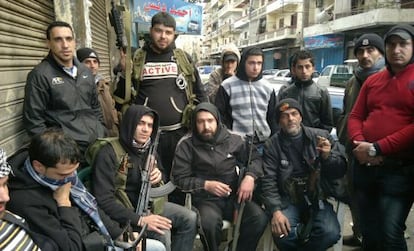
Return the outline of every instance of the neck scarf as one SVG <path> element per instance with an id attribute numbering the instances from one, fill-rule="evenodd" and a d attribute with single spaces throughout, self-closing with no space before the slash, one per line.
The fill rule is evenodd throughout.
<path id="1" fill-rule="evenodd" d="M 137 151 L 139 153 L 143 153 L 147 151 L 150 146 L 151 140 L 150 136 L 145 143 L 141 145 L 134 140 L 133 139 L 132 145 Z"/>
<path id="2" fill-rule="evenodd" d="M 107 241 L 112 247 L 113 245 L 112 240 L 108 231 L 104 225 L 99 215 L 96 200 L 93 195 L 90 194 L 78 178 L 76 172 L 71 176 L 67 177 L 62 180 L 57 180 L 51 179 L 37 173 L 34 169 L 30 162 L 29 158 L 27 158 L 24 165 L 30 176 L 38 183 L 49 188 L 54 191 L 60 187 L 68 182 L 72 182 L 71 191 L 71 198 L 79 208 L 87 214 L 94 221 L 98 228 L 101 234 L 103 234 Z"/>
<path id="3" fill-rule="evenodd" d="M 366 69 L 359 66 L 357 68 L 355 71 L 355 76 L 361 84 L 364 83 L 367 78 L 371 75 L 381 70 L 385 65 L 385 60 L 382 56 L 371 68 L 366 68 Z"/>

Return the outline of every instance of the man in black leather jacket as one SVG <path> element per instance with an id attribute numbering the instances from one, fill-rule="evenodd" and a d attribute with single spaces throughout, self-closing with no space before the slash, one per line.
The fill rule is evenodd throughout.
<path id="1" fill-rule="evenodd" d="M 263 160 L 264 164 L 264 175 L 262 179 L 262 196 L 267 211 L 272 217 L 271 222 L 273 238 L 280 251 L 281 250 L 325 250 L 337 242 L 340 237 L 340 227 L 332 206 L 326 199 L 320 181 L 342 178 L 346 171 L 346 162 L 343 147 L 332 139 L 328 131 L 304 126 L 302 124 L 302 111 L 298 102 L 293 99 L 283 99 L 276 107 L 276 118 L 279 123 L 280 131 L 272 136 L 265 144 Z"/>
<path id="2" fill-rule="evenodd" d="M 334 125 L 331 103 L 329 93 L 327 89 L 316 84 L 312 79 L 312 75 L 315 70 L 313 55 L 307 51 L 303 50 L 295 53 L 293 56 L 291 69 L 295 76 L 292 83 L 288 86 L 280 90 L 278 94 L 278 101 L 287 98 L 292 98 L 298 101 L 301 107 L 303 116 L 303 124 L 306 126 L 324 129 L 331 131 Z"/>

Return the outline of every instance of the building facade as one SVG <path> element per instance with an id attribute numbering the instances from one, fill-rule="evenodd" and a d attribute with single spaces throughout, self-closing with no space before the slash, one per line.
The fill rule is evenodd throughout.
<path id="1" fill-rule="evenodd" d="M 248 46 L 258 46 L 262 48 L 265 54 L 265 69 L 280 68 L 288 68 L 288 59 L 293 52 L 302 49 L 312 50 L 316 58 L 316 68 L 319 72 L 328 64 L 341 64 L 347 59 L 353 58 L 352 50 L 354 39 L 367 32 L 375 32 L 381 35 L 393 25 L 400 23 L 414 24 L 414 17 L 413 12 L 414 0 L 211 0 L 206 5 L 204 12 L 204 37 L 203 60 L 216 61 L 222 47 L 229 43 L 234 43 L 241 49 Z"/>

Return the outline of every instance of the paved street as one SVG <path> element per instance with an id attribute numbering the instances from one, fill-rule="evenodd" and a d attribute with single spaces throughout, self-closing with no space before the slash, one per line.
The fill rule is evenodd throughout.
<path id="1" fill-rule="evenodd" d="M 407 240 L 408 250 L 409 251 L 414 251 L 414 207 L 413 207 L 408 218 L 406 223 L 407 225 L 407 229 L 406 233 L 409 236 Z M 344 225 L 344 234 L 342 235 L 349 235 L 352 233 L 351 226 L 350 224 L 352 220 L 350 214 L 349 208 L 347 207 L 346 206 Z M 362 249 L 356 248 L 358 247 L 343 246 L 343 251 L 358 251 Z M 203 249 L 201 244 L 199 240 L 196 240 L 194 251 L 203 251 Z M 263 244 L 262 241 L 256 251 L 273 251 L 271 250 L 263 250 Z M 332 248 L 327 251 L 333 251 L 333 249 Z M 220 250 L 224 250 L 224 246 Z"/>

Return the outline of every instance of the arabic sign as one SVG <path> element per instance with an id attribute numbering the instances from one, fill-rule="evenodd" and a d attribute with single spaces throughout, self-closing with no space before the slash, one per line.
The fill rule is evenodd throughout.
<path id="1" fill-rule="evenodd" d="M 335 47 L 343 47 L 344 45 L 344 34 L 325 34 L 327 35 L 322 35 L 310 37 L 304 37 L 305 47 L 307 49 L 330 48 Z"/>
<path id="2" fill-rule="evenodd" d="M 202 7 L 198 5 L 185 2 L 181 0 L 156 0 L 150 1 L 134 0 L 133 17 L 133 22 L 140 24 L 146 24 L 141 26 L 146 28 L 146 27 L 150 26 L 152 16 L 161 11 L 163 12 L 167 12 L 175 18 L 176 22 L 176 31 L 181 34 L 201 35 L 202 21 Z M 149 31 L 147 30 L 142 30 L 138 28 L 140 32 L 141 31 Z"/>

